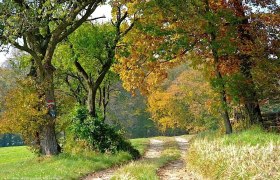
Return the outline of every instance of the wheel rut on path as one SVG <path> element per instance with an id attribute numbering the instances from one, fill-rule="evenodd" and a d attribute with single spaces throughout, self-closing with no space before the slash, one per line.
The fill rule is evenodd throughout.
<path id="1" fill-rule="evenodd" d="M 186 169 L 186 164 L 184 160 L 188 147 L 188 140 L 185 139 L 181 137 L 175 137 L 175 139 L 178 144 L 179 148 L 181 152 L 181 158 L 168 164 L 162 168 L 158 171 L 159 178 L 162 180 L 198 180 L 203 179 L 192 172 L 191 172 Z"/>
<path id="2" fill-rule="evenodd" d="M 145 159 L 149 159 L 156 158 L 160 157 L 162 150 L 163 152 L 164 146 L 164 142 L 159 140 L 153 139 L 151 139 L 150 142 L 149 148 L 143 157 Z M 87 176 L 82 180 L 110 180 L 114 175 L 114 173 L 121 167 L 114 167 L 116 168 L 111 168 L 101 171 L 97 172 Z"/>

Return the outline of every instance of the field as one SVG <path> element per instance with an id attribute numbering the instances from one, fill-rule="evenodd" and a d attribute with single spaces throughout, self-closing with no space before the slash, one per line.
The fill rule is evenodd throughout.
<path id="1" fill-rule="evenodd" d="M 102 154 L 92 153 L 81 155 L 76 155 L 62 154 L 56 157 L 44 157 L 46 158 L 37 157 L 24 146 L 20 147 L 14 147 L 0 148 L 0 175 L 1 179 L 28 179 L 32 178 L 41 179 L 76 179 L 84 176 L 89 173 L 104 169 L 116 165 L 122 164 L 131 160 L 131 157 L 128 153 L 122 152 L 115 154 Z M 148 145 L 149 139 L 136 139 L 132 140 L 132 144 L 143 154 Z"/>

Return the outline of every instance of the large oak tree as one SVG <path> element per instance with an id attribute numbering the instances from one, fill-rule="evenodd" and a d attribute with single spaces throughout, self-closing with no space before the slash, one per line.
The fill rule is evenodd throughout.
<path id="1" fill-rule="evenodd" d="M 46 155 L 51 155 L 58 154 L 59 150 L 55 131 L 56 109 L 53 79 L 55 68 L 52 63 L 53 55 L 58 43 L 62 42 L 66 37 L 72 33 L 88 19 L 95 10 L 103 1 L 101 0 L 72 0 L 68 1 L 64 0 L 4 0 L 0 2 L 0 41 L 1 45 L 11 45 L 16 48 L 30 54 L 35 61 L 37 72 L 36 82 L 42 87 L 43 91 L 42 96 L 44 96 L 46 104 L 48 105 L 48 112 L 45 117 L 47 121 L 42 125 L 40 135 L 41 141 L 40 145 L 42 153 Z"/>

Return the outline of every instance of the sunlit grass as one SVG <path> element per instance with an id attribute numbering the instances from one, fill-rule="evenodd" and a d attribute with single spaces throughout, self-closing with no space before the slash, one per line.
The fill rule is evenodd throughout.
<path id="1" fill-rule="evenodd" d="M 53 157 L 49 157 L 43 158 L 37 157 L 26 148 L 28 147 L 10 147 L 8 148 L 0 148 L 0 179 L 34 179 L 32 178 L 41 179 L 77 179 L 86 175 L 87 174 L 114 166 L 115 165 L 126 163 L 132 159 L 129 153 L 121 152 L 114 154 L 89 153 L 81 155 L 76 155 L 62 154 L 58 156 Z M 132 140 L 132 144 L 138 149 L 143 152 L 147 146 L 149 139 L 136 139 Z"/>
<path id="2" fill-rule="evenodd" d="M 253 129 L 234 134 L 228 136 L 218 137 L 212 134 L 206 134 L 195 139 L 190 148 L 187 157 L 187 161 L 191 169 L 197 171 L 206 177 L 212 179 L 280 179 L 280 135 L 265 132 L 260 129 L 255 127 Z"/>

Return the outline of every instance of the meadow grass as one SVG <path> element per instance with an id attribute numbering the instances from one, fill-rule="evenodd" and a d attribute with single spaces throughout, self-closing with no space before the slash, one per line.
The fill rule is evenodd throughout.
<path id="1" fill-rule="evenodd" d="M 178 149 L 178 144 L 176 143 L 174 138 L 168 137 L 157 137 L 152 139 L 156 139 L 165 141 L 164 148 L 164 149 L 159 158 L 144 159 L 130 163 L 129 164 L 124 166 L 116 171 L 115 174 L 112 179 L 115 180 L 121 180 L 125 179 L 134 180 L 154 180 L 158 179 L 157 172 L 158 169 L 166 164 L 179 158 L 180 156 L 180 152 Z"/>
<path id="2" fill-rule="evenodd" d="M 49 157 L 37 157 L 36 155 L 29 151 L 27 147 L 23 146 L 21 147 L 16 147 L 0 148 L 0 175 L 1 179 L 77 179 L 84 176 L 89 173 L 90 173 L 104 169 L 130 161 L 132 158 L 129 154 L 124 152 L 120 152 L 115 154 L 104 154 L 91 152 L 91 153 L 77 155 L 61 154 L 57 156 Z M 149 141 L 148 139 L 136 139 L 132 140 L 132 144 L 138 149 L 143 152 L 147 145 Z"/>
<path id="3" fill-rule="evenodd" d="M 191 170 L 196 171 L 208 179 L 280 179 L 280 135 L 278 134 L 264 132 L 261 128 L 255 127 L 251 129 L 230 135 L 219 136 L 214 133 L 205 133 L 197 137 L 190 146 L 186 159 Z"/>

